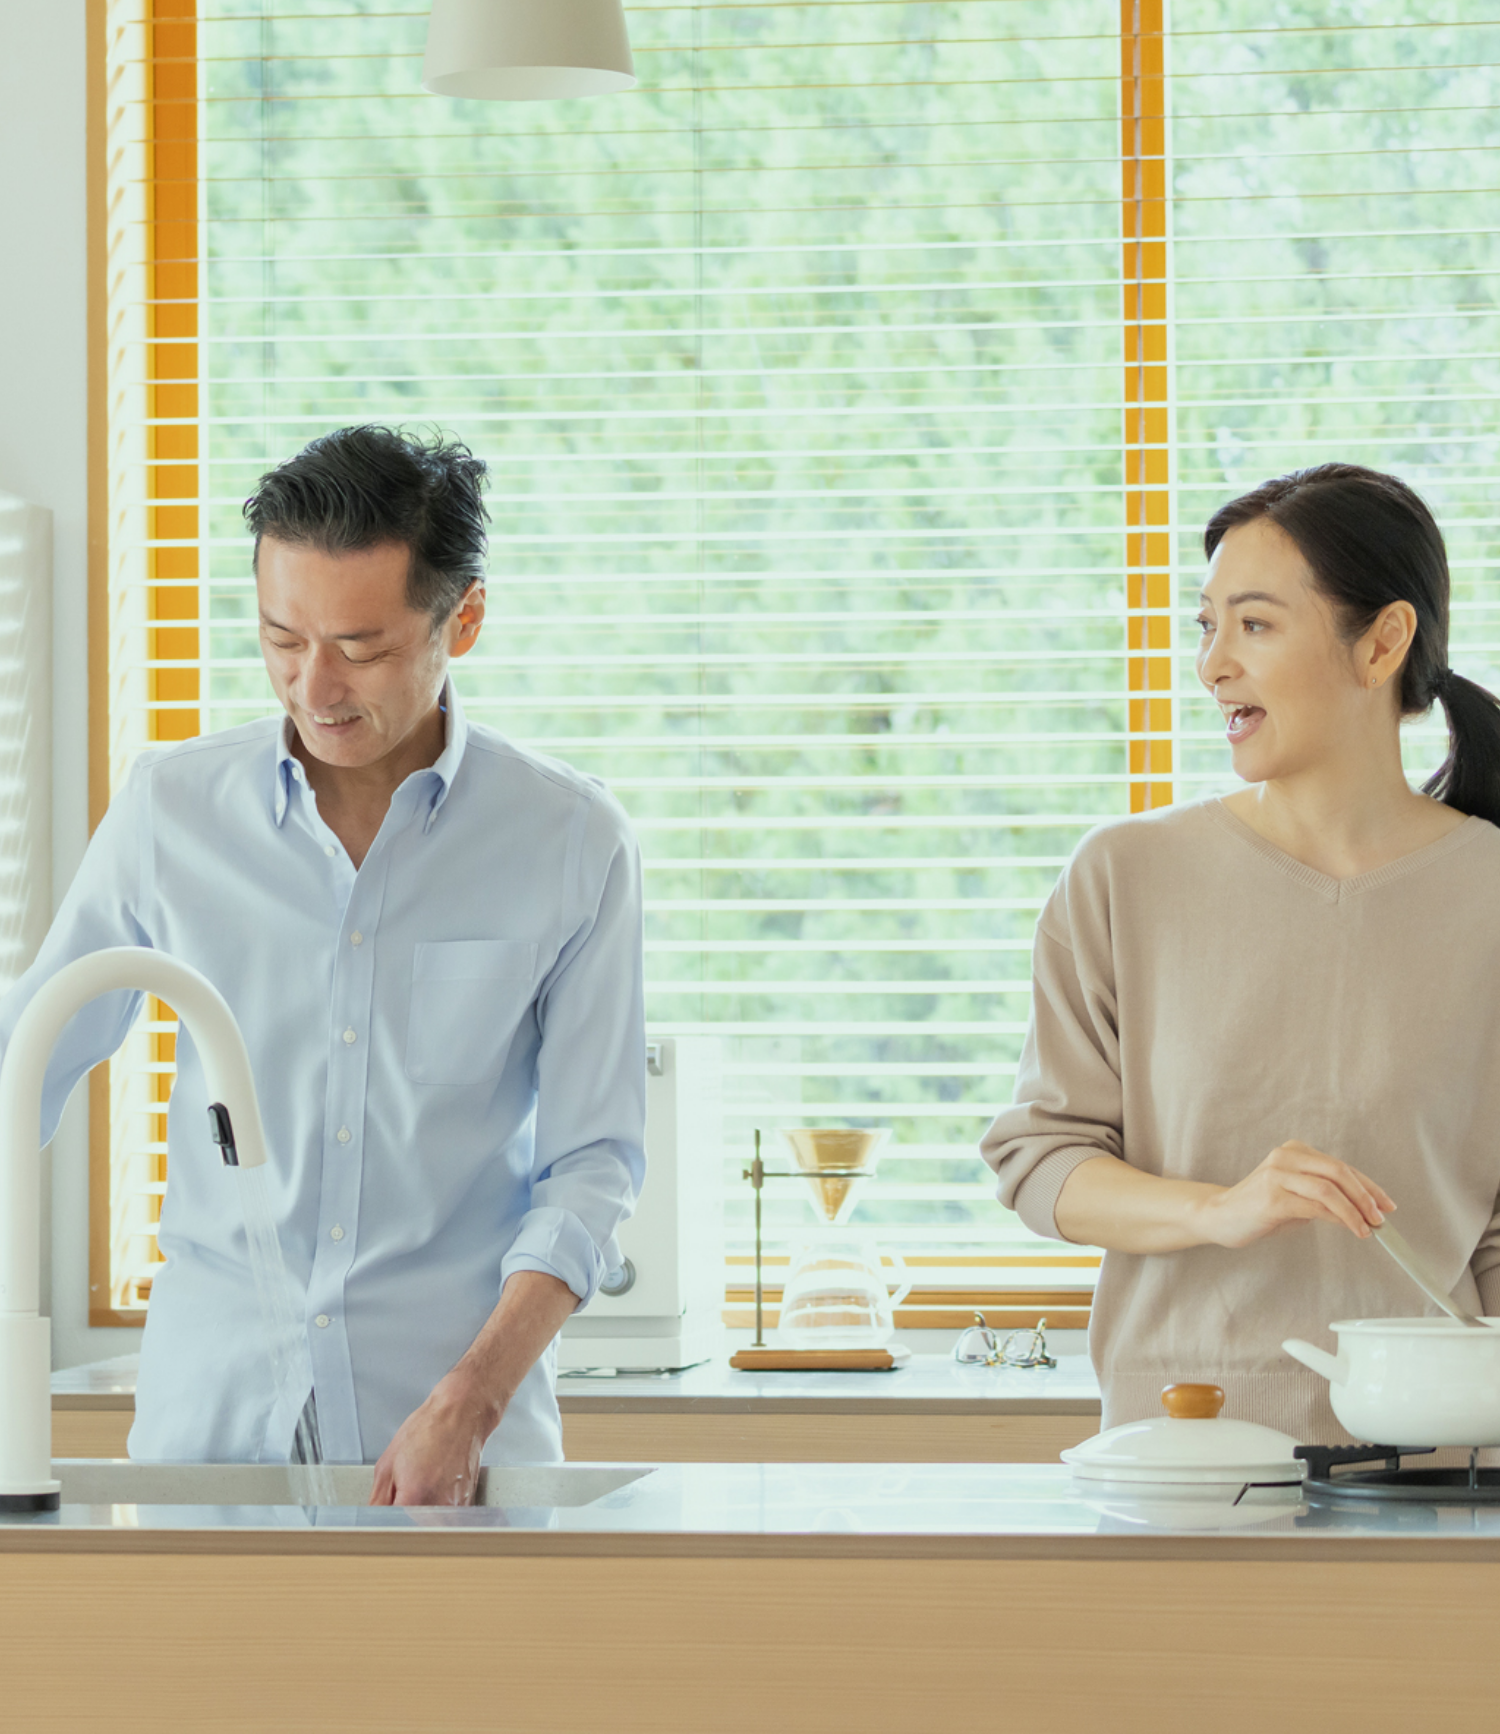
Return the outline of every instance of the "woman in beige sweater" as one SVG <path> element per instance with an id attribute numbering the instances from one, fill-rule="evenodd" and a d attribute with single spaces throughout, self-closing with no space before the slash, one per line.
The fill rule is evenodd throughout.
<path id="1" fill-rule="evenodd" d="M 1120 821 L 1091 833 L 1070 862 L 1037 925 L 1033 1014 L 1012 1106 L 997 1117 L 982 1145 L 1004 1201 L 1039 1233 L 1106 1249 L 1089 1334 L 1110 1425 L 1159 1412 L 1159 1389 L 1172 1380 L 1214 1380 L 1227 1390 L 1226 1413 L 1278 1426 L 1308 1442 L 1344 1441 L 1322 1382 L 1279 1348 L 1294 1333 L 1334 1347 L 1327 1323 L 1346 1317 L 1419 1315 L 1431 1309 L 1369 1234 L 1399 1204 L 1402 1230 L 1468 1307 L 1500 1314 L 1500 705 L 1447 667 L 1449 577 L 1441 535 L 1423 503 L 1395 478 L 1330 464 L 1269 482 L 1219 511 L 1208 525 L 1198 673 L 1221 707 L 1240 793 Z M 1448 714 L 1450 754 L 1420 794 L 1402 772 L 1398 725 L 1439 700 Z"/>

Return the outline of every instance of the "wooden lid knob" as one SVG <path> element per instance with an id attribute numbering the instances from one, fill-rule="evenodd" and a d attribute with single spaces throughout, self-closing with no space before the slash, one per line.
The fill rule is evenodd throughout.
<path id="1" fill-rule="evenodd" d="M 1211 1419 L 1219 1417 L 1225 1402 L 1225 1394 L 1222 1388 L 1214 1384 L 1176 1383 L 1165 1387 L 1161 1393 L 1161 1401 L 1168 1415 L 1177 1419 Z"/>

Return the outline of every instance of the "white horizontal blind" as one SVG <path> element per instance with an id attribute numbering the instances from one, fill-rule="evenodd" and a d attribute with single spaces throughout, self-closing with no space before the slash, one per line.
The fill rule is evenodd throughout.
<path id="1" fill-rule="evenodd" d="M 107 306 L 104 370 L 108 449 L 106 603 L 108 685 L 104 697 L 104 746 L 111 794 L 120 787 L 136 754 L 153 738 L 151 665 L 158 645 L 149 629 L 152 546 L 156 530 L 148 506 L 156 403 L 146 384 L 155 314 L 150 263 L 154 235 L 151 134 L 152 44 L 145 0 L 107 0 L 104 115 L 90 117 L 104 132 L 106 238 L 103 263 Z M 91 1222 L 90 1322 L 139 1314 L 159 1255 L 156 1240 L 165 1157 L 163 1053 L 172 1036 L 168 1023 L 143 1017 L 110 1065 L 107 1121 L 108 1211 L 103 1233 Z M 94 1268 L 94 1246 L 103 1238 L 104 1269 Z M 97 715 L 91 717 L 91 753 L 98 751 Z M 99 1127 L 90 1127 L 97 1162 Z M 91 1210 L 97 1208 L 97 1192 L 91 1185 Z"/>
<path id="2" fill-rule="evenodd" d="M 729 1037 L 733 1144 L 725 1172 L 738 1176 L 751 1127 L 826 1121 L 891 1124 L 895 1140 L 861 1212 L 905 1254 L 963 1260 L 1039 1250 L 997 1206 L 973 1146 L 1011 1079 L 1027 1012 L 1030 929 L 1058 867 L 1088 823 L 1126 810 L 1121 498 L 1117 15 L 1112 7 L 950 0 L 943 4 L 632 8 L 642 91 L 618 101 L 529 109 L 443 103 L 418 91 L 423 19 L 415 12 L 211 2 L 199 7 L 204 248 L 200 444 L 206 556 L 203 727 L 223 726 L 267 708 L 238 506 L 260 472 L 320 430 L 362 418 L 438 424 L 465 436 L 493 467 L 492 627 L 457 676 L 475 714 L 607 778 L 637 821 L 649 863 L 647 950 L 654 1032 L 718 1031 Z M 798 1193 L 772 1199 L 772 1223 L 806 1218 Z M 737 1178 L 730 1191 L 739 1252 L 747 1213 Z"/>
<path id="3" fill-rule="evenodd" d="M 721 1032 L 730 1042 L 732 1256 L 747 1250 L 741 1168 L 751 1127 L 838 1121 L 892 1126 L 893 1144 L 858 1216 L 938 1282 L 1076 1286 L 1089 1271 L 1025 1263 L 1051 1254 L 996 1205 L 973 1144 L 1010 1087 L 1027 1015 L 1030 930 L 1058 868 L 1087 825 L 1128 810 L 1119 7 L 1090 0 L 630 7 L 641 90 L 601 102 L 530 107 L 450 103 L 419 92 L 422 9 L 207 0 L 199 8 L 201 212 L 202 727 L 222 727 L 267 709 L 238 507 L 261 471 L 325 429 L 361 419 L 442 425 L 492 465 L 492 623 L 458 680 L 475 715 L 606 778 L 633 814 L 648 858 L 648 1006 L 655 1033 Z M 1175 0 L 1169 54 L 1167 347 L 1176 586 L 1192 608 L 1202 519 L 1228 494 L 1294 464 L 1348 456 L 1398 469 L 1425 487 L 1450 529 L 1462 591 L 1454 660 L 1484 677 L 1494 343 L 1482 296 L 1496 225 L 1480 156 L 1496 54 L 1477 7 L 1387 9 L 1379 29 L 1330 23 L 1310 0 L 1277 11 Z M 1225 779 L 1223 751 L 1179 658 L 1178 790 L 1194 795 Z M 127 619 L 144 462 L 126 425 L 115 435 L 121 619 Z M 140 650 L 121 632 L 115 693 L 140 693 Z M 773 1235 L 808 1220 L 800 1197 L 771 1199 Z M 121 306 L 114 327 L 129 347 L 141 309 Z"/>
<path id="4" fill-rule="evenodd" d="M 31 963 L 46 929 L 51 903 L 51 638 L 52 528 L 50 512 L 0 491 L 0 992 L 9 987 Z"/>
<path id="5" fill-rule="evenodd" d="M 1172 0 L 1175 391 L 1181 606 L 1188 617 L 1201 576 L 1201 526 L 1217 504 L 1272 474 L 1336 458 L 1395 472 L 1423 492 L 1445 533 L 1454 578 L 1451 659 L 1460 672 L 1500 690 L 1500 304 L 1500 196 L 1495 147 L 1500 118 L 1500 19 L 1491 5 L 1400 1 L 1374 11 L 1307 5 L 1269 15 L 1238 0 Z M 1182 657 L 1178 787 L 1194 797 L 1225 782 L 1222 727 Z M 1431 773 L 1447 749 L 1441 710 L 1407 729 L 1408 769 L 1415 778 Z"/>

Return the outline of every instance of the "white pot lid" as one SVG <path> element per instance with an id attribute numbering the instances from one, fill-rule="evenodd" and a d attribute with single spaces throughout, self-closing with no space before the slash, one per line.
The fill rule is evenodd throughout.
<path id="1" fill-rule="evenodd" d="M 1300 1483 L 1246 1487 L 1241 1483 L 1218 1487 L 1175 1484 L 1151 1486 L 1141 1483 L 1104 1484 L 1085 1481 L 1078 1492 L 1083 1502 L 1116 1528 L 1223 1531 L 1263 1526 L 1307 1511 Z"/>
<path id="2" fill-rule="evenodd" d="M 1061 1453 L 1078 1478 L 1086 1480 L 1214 1485 L 1295 1483 L 1305 1479 L 1306 1465 L 1292 1455 L 1298 1441 L 1278 1430 L 1250 1422 L 1221 1418 L 1224 1392 L 1215 1385 L 1176 1384 L 1161 1393 L 1166 1415 L 1110 1428 Z"/>

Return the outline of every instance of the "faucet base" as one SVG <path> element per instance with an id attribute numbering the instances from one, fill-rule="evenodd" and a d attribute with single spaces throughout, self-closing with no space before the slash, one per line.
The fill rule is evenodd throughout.
<path id="1" fill-rule="evenodd" d="M 0 1514 L 20 1514 L 55 1511 L 60 1508 L 60 1491 L 55 1489 L 48 1492 L 13 1494 L 0 1494 Z"/>

